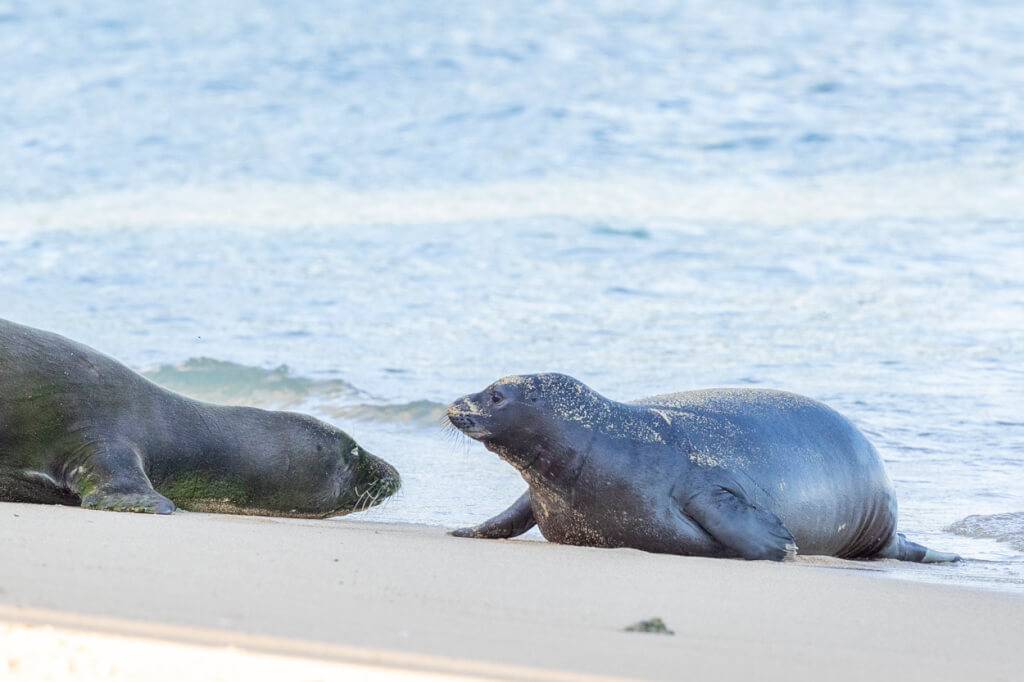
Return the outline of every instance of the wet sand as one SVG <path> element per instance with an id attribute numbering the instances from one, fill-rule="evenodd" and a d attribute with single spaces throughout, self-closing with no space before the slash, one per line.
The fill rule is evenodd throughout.
<path id="1" fill-rule="evenodd" d="M 535 541 L 476 541 L 449 537 L 439 528 L 339 520 L 319 521 L 180 513 L 164 517 L 32 505 L 0 504 L 0 678 L 15 680 L 41 679 L 180 680 L 184 670 L 196 679 L 281 679 L 284 670 L 291 679 L 588 679 L 592 678 L 842 680 L 1017 679 L 1024 663 L 1019 637 L 1024 630 L 1024 599 L 1018 595 L 884 579 L 867 570 L 829 570 L 849 562 L 800 561 L 785 564 L 692 558 L 561 546 Z M 625 632 L 625 626 L 652 617 L 662 618 L 675 635 Z"/>

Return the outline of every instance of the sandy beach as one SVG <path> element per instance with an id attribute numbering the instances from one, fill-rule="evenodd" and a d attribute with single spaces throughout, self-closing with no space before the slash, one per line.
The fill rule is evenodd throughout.
<path id="1" fill-rule="evenodd" d="M 34 505 L 0 504 L 0 671 L 10 679 L 183 679 L 242 679 L 304 679 L 734 679 L 756 674 L 760 679 L 1017 679 L 1024 663 L 1018 635 L 1024 630 L 1024 600 L 1015 595 L 878 578 L 867 571 L 836 570 L 809 562 L 780 564 L 653 555 L 635 551 L 568 547 L 533 541 L 479 541 L 451 538 L 435 527 L 177 513 L 162 517 Z M 624 627 L 660 616 L 675 635 L 626 632 Z"/>

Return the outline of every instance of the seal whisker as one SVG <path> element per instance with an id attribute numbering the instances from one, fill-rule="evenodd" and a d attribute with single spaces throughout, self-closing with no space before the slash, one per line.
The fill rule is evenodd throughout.
<path id="1" fill-rule="evenodd" d="M 452 443 L 467 441 L 467 437 L 448 419 L 446 415 L 442 424 L 442 433 L 445 439 Z"/>
<path id="2" fill-rule="evenodd" d="M 369 506 L 368 502 L 372 499 L 372 485 L 361 498 L 357 502 L 357 511 L 365 511 Z"/>
<path id="3" fill-rule="evenodd" d="M 352 506 L 348 513 L 360 511 L 360 504 L 368 489 L 360 493 L 358 486 L 354 486 L 354 491 L 356 494 L 356 498 L 352 505 Z"/>
<path id="4" fill-rule="evenodd" d="M 379 494 L 383 491 L 379 490 L 381 481 L 378 481 L 367 491 L 368 495 L 365 504 L 362 510 L 364 511 L 374 506 L 377 502 Z"/>
<path id="5" fill-rule="evenodd" d="M 401 499 L 404 493 L 401 489 L 395 493 L 386 496 L 381 503 L 381 508 L 385 507 L 390 504 L 396 499 Z"/>

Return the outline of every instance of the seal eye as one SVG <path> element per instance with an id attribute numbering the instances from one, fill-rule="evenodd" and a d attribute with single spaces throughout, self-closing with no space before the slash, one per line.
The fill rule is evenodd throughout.
<path id="1" fill-rule="evenodd" d="M 498 404 L 504 402 L 505 398 L 501 393 L 496 391 L 491 394 L 491 398 L 492 404 Z"/>

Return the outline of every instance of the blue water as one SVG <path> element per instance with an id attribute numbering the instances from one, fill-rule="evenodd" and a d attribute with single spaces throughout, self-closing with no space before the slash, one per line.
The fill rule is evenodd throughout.
<path id="1" fill-rule="evenodd" d="M 885 568 L 899 576 L 1021 591 L 1024 581 L 1024 308 L 1024 15 L 1017 4 L 992 2 L 512 3 L 0 2 L 0 317 L 58 331 L 109 353 L 166 385 L 206 399 L 305 410 L 331 420 L 402 470 L 406 485 L 401 495 L 363 518 L 459 526 L 499 511 L 524 488 L 518 476 L 475 443 L 447 441 L 438 426 L 444 404 L 505 374 L 554 370 L 573 374 L 614 399 L 726 384 L 778 387 L 824 400 L 854 420 L 880 449 L 900 495 L 902 528 L 913 538 L 972 558 L 958 567 Z M 983 520 L 946 528 L 972 514 Z"/>

